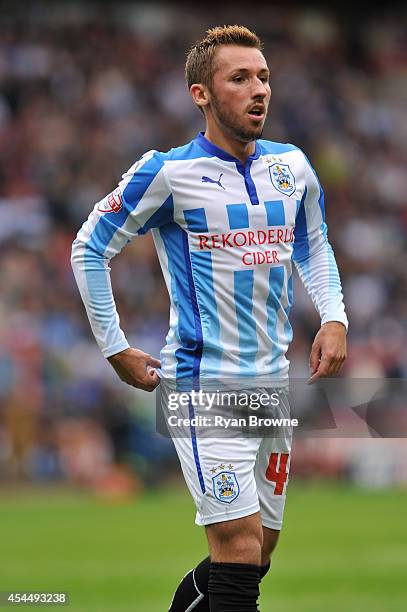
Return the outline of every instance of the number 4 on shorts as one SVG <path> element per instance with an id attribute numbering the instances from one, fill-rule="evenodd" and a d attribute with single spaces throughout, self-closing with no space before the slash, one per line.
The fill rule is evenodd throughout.
<path id="1" fill-rule="evenodd" d="M 266 478 L 270 481 L 275 483 L 274 495 L 283 495 L 284 485 L 288 478 L 287 465 L 289 454 L 287 453 L 273 453 L 270 455 L 269 464 L 266 473 Z M 278 472 L 277 469 L 278 459 L 280 457 Z"/>

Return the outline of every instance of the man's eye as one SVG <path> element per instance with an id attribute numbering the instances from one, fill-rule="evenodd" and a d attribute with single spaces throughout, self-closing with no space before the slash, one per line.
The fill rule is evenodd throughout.
<path id="1" fill-rule="evenodd" d="M 243 82 L 243 77 L 239 77 L 241 76 L 237 77 L 234 77 L 233 81 L 236 82 Z"/>

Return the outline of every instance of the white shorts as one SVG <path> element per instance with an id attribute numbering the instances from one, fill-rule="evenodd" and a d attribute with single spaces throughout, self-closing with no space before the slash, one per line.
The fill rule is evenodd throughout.
<path id="1" fill-rule="evenodd" d="M 187 436 L 173 438 L 185 480 L 197 507 L 196 524 L 206 525 L 244 517 L 260 511 L 262 523 L 265 527 L 281 530 L 282 524 L 289 470 L 292 433 L 292 429 L 287 427 L 278 433 L 278 437 L 255 437 L 242 435 L 240 430 L 237 435 L 216 437 L 200 434 L 200 427 L 188 427 Z M 196 417 L 196 411 L 189 408 L 189 417 Z"/>

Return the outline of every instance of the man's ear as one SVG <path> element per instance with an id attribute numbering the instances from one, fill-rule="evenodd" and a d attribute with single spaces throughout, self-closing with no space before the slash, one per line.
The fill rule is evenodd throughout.
<path id="1" fill-rule="evenodd" d="M 204 85 L 200 84 L 192 84 L 190 88 L 190 94 L 194 102 L 198 106 L 203 110 L 205 106 L 209 105 L 209 94 L 207 89 Z"/>

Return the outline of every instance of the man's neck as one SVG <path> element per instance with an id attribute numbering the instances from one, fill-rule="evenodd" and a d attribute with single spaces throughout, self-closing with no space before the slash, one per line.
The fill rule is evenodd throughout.
<path id="1" fill-rule="evenodd" d="M 204 137 L 215 145 L 239 160 L 244 164 L 246 163 L 248 157 L 254 154 L 255 150 L 255 141 L 251 141 L 247 143 L 242 142 L 228 136 L 218 129 L 214 128 L 213 126 L 207 125 Z"/>

